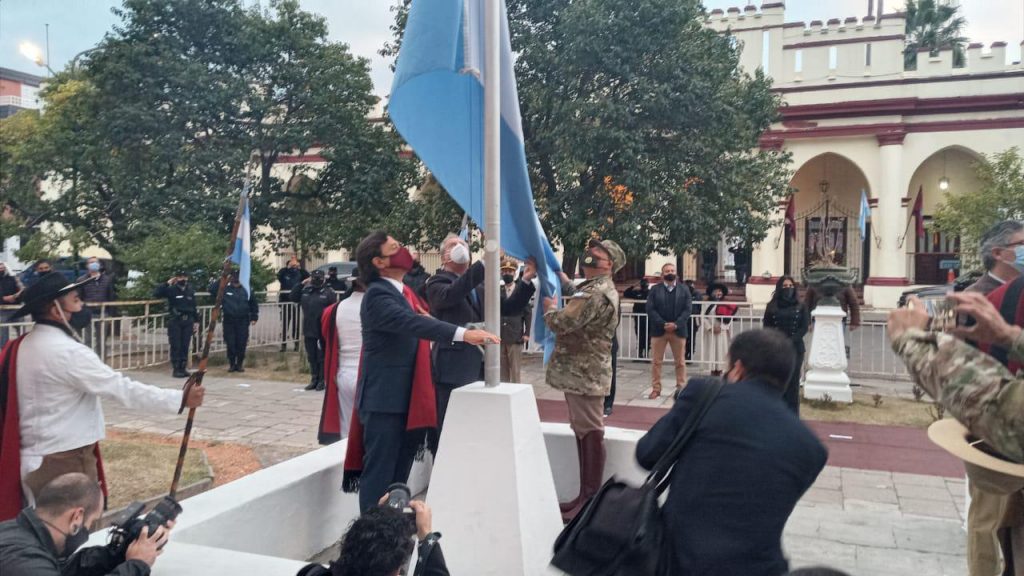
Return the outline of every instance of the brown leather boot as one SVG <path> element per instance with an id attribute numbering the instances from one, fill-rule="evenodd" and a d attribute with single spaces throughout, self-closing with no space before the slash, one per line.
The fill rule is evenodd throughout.
<path id="1" fill-rule="evenodd" d="M 568 523 L 577 515 L 586 503 L 601 488 L 606 455 L 603 441 L 604 435 L 604 430 L 589 432 L 582 440 L 583 466 L 581 470 L 581 489 L 579 501 L 576 507 L 562 514 L 563 522 Z"/>
<path id="2" fill-rule="evenodd" d="M 582 440 L 574 435 L 576 442 L 580 474 L 580 493 L 582 493 L 584 461 L 585 455 L 582 448 Z M 569 511 L 578 506 L 580 501 L 580 495 L 578 494 L 575 498 L 567 502 L 559 504 L 560 512 L 564 514 Z"/>

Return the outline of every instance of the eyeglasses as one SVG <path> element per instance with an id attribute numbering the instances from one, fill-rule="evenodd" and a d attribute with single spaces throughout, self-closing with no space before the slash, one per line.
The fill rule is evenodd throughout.
<path id="1" fill-rule="evenodd" d="M 1024 240 L 1022 240 L 1016 242 L 1004 245 L 1003 248 L 1014 248 L 1020 246 L 1024 246 Z"/>

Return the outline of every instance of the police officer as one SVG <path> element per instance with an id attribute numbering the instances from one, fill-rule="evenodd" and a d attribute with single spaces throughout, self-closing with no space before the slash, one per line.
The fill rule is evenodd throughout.
<path id="1" fill-rule="evenodd" d="M 312 390 L 323 391 L 325 387 L 323 369 L 324 349 L 321 332 L 321 317 L 324 310 L 338 300 L 334 291 L 326 284 L 325 275 L 322 270 L 315 270 L 310 278 L 306 279 L 291 292 L 291 301 L 299 303 L 302 314 L 302 330 L 306 351 L 311 373 L 311 379 L 305 390 Z"/>
<path id="2" fill-rule="evenodd" d="M 243 365 L 249 336 L 249 327 L 258 321 L 259 309 L 257 302 L 240 283 L 238 273 L 235 269 L 231 274 L 225 289 L 222 302 L 223 334 L 230 366 L 228 372 L 245 372 Z M 219 281 L 214 281 L 210 286 L 209 293 L 216 295 L 219 285 Z"/>
<path id="3" fill-rule="evenodd" d="M 570 294 L 564 308 L 558 309 L 554 298 L 544 298 L 545 323 L 556 336 L 555 349 L 546 370 L 546 381 L 552 388 L 564 392 L 569 411 L 570 424 L 576 436 L 580 467 L 580 494 L 576 499 L 560 505 L 564 521 L 574 518 L 586 501 L 600 488 L 605 459 L 603 413 L 603 399 L 611 391 L 613 343 L 619 320 L 619 295 L 611 276 L 625 265 L 624 251 L 613 241 L 591 239 L 582 264 L 586 281 L 575 288 L 563 272 L 563 294 Z"/>
<path id="4" fill-rule="evenodd" d="M 279 302 L 291 302 L 291 292 L 297 287 L 301 286 L 302 282 L 311 275 L 300 266 L 299 260 L 293 255 L 285 267 L 280 270 L 277 275 L 280 286 L 279 293 Z M 298 351 L 298 320 L 294 312 L 290 307 L 282 306 L 281 311 L 282 338 L 281 351 L 285 352 L 287 340 L 295 340 L 295 350 Z"/>
<path id="5" fill-rule="evenodd" d="M 343 293 L 348 289 L 344 280 L 338 276 L 338 269 L 335 265 L 328 268 L 327 280 L 326 281 L 328 286 L 337 293 Z"/>
<path id="6" fill-rule="evenodd" d="M 173 373 L 173 377 L 187 377 L 186 365 L 188 360 L 190 343 L 192 336 L 198 329 L 198 312 L 196 306 L 194 289 L 189 283 L 189 273 L 183 270 L 178 270 L 166 283 L 158 285 L 154 291 L 154 297 L 166 298 L 168 302 L 168 312 L 167 329 Z"/>

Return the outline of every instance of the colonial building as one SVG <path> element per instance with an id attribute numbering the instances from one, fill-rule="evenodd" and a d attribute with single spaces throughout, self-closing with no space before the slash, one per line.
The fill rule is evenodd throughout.
<path id="1" fill-rule="evenodd" d="M 972 164 L 984 154 L 998 153 L 1016 145 L 1024 150 L 1024 67 L 1020 63 L 1006 64 L 1006 43 L 970 44 L 963 67 L 954 67 L 952 50 L 917 53 L 916 66 L 904 66 L 905 19 L 902 14 L 831 19 L 826 22 L 786 22 L 784 3 L 765 3 L 760 6 L 711 11 L 707 26 L 731 34 L 742 44 L 741 66 L 750 72 L 760 67 L 774 79 L 774 88 L 784 99 L 780 120 L 761 139 L 761 149 L 785 149 L 793 154 L 794 221 L 792 230 L 779 226 L 752 252 L 752 278 L 746 296 L 753 303 L 767 303 L 779 275 L 786 273 L 799 277 L 822 241 L 834 247 L 836 260 L 857 270 L 867 306 L 894 308 L 900 293 L 915 285 L 944 283 L 963 252 L 976 250 L 975 246 L 961 246 L 958 237 L 933 231 L 929 219 L 946 196 L 978 187 Z M 862 190 L 871 206 L 867 238 L 861 239 L 858 221 Z M 920 191 L 925 222 L 923 235 L 907 224 Z M 788 206 L 779 206 L 780 220 Z"/>

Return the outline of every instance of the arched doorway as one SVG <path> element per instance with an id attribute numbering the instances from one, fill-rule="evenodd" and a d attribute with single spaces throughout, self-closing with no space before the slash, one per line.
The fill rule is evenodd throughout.
<path id="1" fill-rule="evenodd" d="M 795 238 L 786 233 L 785 260 L 785 271 L 801 281 L 804 269 L 813 263 L 824 252 L 828 252 L 835 262 L 857 271 L 858 282 L 862 282 L 870 270 L 870 221 L 865 239 L 860 238 L 859 215 L 862 191 L 870 200 L 871 191 L 866 177 L 861 169 L 846 157 L 829 152 L 812 158 L 798 169 L 790 183 L 795 190 Z"/>
<path id="2" fill-rule="evenodd" d="M 961 249 L 959 234 L 939 231 L 933 224 L 933 217 L 946 196 L 974 190 L 980 185 L 974 167 L 982 157 L 972 150 L 959 146 L 951 146 L 937 151 L 924 160 L 915 170 L 911 178 L 906 195 L 908 199 L 908 216 L 912 216 L 912 211 L 919 192 L 922 199 L 922 210 L 924 225 L 924 233 L 919 235 L 913 223 L 909 223 L 905 244 L 908 260 L 908 273 L 913 284 L 943 284 L 947 282 L 951 270 L 956 277 L 960 275 Z"/>

